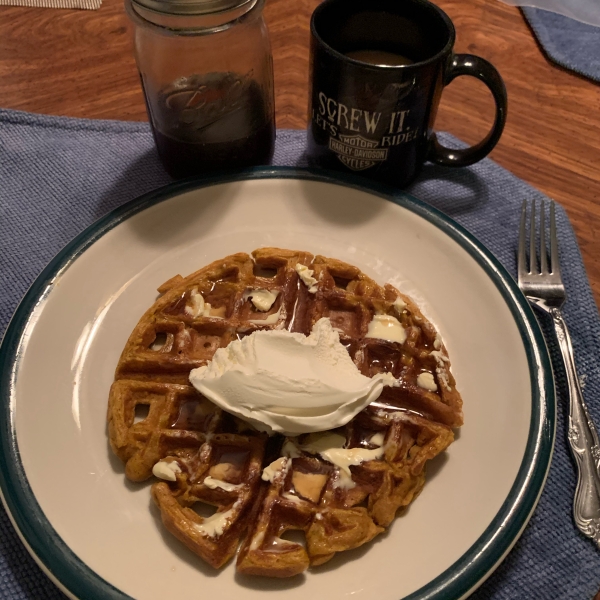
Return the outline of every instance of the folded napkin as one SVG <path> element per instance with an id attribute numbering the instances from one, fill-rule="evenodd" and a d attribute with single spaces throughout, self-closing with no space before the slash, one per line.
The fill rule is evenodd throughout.
<path id="1" fill-rule="evenodd" d="M 4 333 L 11 316 L 30 284 L 57 252 L 79 232 L 112 209 L 170 181 L 159 162 L 147 123 L 79 120 L 0 110 L 0 315 L 0 336 Z M 549 343 L 556 370 L 558 405 L 557 439 L 551 470 L 538 506 L 522 537 L 501 565 L 472 597 L 478 600 L 564 599 L 581 600 L 591 599 L 600 587 L 600 552 L 577 531 L 570 514 L 575 485 L 574 467 L 567 448 L 565 422 L 567 412 L 565 377 L 559 363 L 557 346 Z M 469 168 L 452 169 L 428 165 L 408 191 L 454 218 L 485 244 L 512 273 L 516 272 L 515 248 L 520 206 L 524 197 L 539 199 L 545 196 L 488 159 Z M 572 228 L 562 208 L 557 211 L 562 263 L 569 297 L 564 313 L 571 329 L 578 367 L 584 386 L 584 394 L 592 415 L 600 424 L 600 321 Z M 0 600 L 42 600 L 65 598 L 42 573 L 19 540 L 4 511 L 0 507 Z M 274 165 L 306 166 L 304 131 L 279 130 Z M 447 145 L 458 142 L 444 133 L 441 138 Z"/>
<path id="2" fill-rule="evenodd" d="M 600 26 L 590 25 L 550 11 L 527 7 L 522 7 L 521 10 L 533 31 L 540 45 L 549 59 L 559 65 L 595 81 L 600 82 Z M 600 16 L 600 3 L 596 13 Z"/>

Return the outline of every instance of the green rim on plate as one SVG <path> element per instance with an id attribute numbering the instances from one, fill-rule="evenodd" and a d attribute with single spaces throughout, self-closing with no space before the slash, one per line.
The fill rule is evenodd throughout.
<path id="1" fill-rule="evenodd" d="M 32 556 L 57 585 L 70 596 L 84 600 L 123 600 L 129 597 L 105 581 L 77 557 L 59 536 L 45 516 L 30 487 L 20 458 L 14 422 L 16 380 L 25 341 L 23 335 L 34 308 L 48 296 L 57 277 L 69 268 L 88 247 L 116 226 L 149 207 L 193 189 L 250 179 L 303 179 L 355 188 L 386 199 L 407 209 L 435 225 L 468 252 L 492 280 L 508 305 L 522 338 L 528 361 L 532 392 L 532 411 L 528 438 L 522 462 L 511 490 L 492 522 L 471 548 L 450 567 L 426 585 L 408 596 L 404 600 L 447 600 L 463 598 L 483 582 L 511 549 L 527 523 L 539 499 L 550 464 L 555 436 L 555 394 L 551 364 L 543 336 L 532 310 L 510 275 L 494 256 L 466 230 L 439 211 L 405 193 L 386 186 L 367 182 L 362 178 L 313 170 L 282 167 L 263 167 L 174 183 L 124 204 L 90 226 L 65 247 L 50 263 L 35 281 L 16 310 L 0 347 L 0 393 L 3 401 L 0 413 L 0 495 L 13 523 Z"/>

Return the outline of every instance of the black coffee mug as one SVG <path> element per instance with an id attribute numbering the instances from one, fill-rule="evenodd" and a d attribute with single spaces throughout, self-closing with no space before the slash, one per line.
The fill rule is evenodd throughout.
<path id="1" fill-rule="evenodd" d="M 506 89 L 498 71 L 487 60 L 468 54 L 453 54 L 455 29 L 448 16 L 439 8 L 426 0 L 326 0 L 315 9 L 311 19 L 310 74 L 308 149 L 310 162 L 319 166 L 352 172 L 400 186 L 405 185 L 414 179 L 425 161 L 450 166 L 467 166 L 484 158 L 496 146 L 505 125 L 507 104 Z M 496 107 L 495 123 L 484 140 L 472 147 L 458 150 L 443 147 L 432 130 L 443 87 L 460 75 L 470 75 L 484 82 L 493 94 Z"/>

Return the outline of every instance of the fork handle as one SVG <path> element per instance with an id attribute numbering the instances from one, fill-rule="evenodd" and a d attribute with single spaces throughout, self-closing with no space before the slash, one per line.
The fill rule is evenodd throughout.
<path id="1" fill-rule="evenodd" d="M 564 362 L 568 383 L 570 404 L 568 438 L 578 470 L 578 481 L 574 499 L 573 512 L 575 523 L 582 533 L 592 539 L 600 547 L 600 444 L 597 432 L 584 401 L 576 370 L 571 340 L 566 323 L 559 309 L 552 308 L 550 312 L 552 317 L 557 338 Z"/>

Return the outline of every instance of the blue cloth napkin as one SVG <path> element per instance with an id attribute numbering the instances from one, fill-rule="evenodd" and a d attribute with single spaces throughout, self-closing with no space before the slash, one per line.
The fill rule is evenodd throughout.
<path id="1" fill-rule="evenodd" d="M 11 316 L 30 284 L 58 251 L 77 234 L 109 210 L 170 181 L 159 162 L 147 123 L 79 120 L 0 110 L 0 335 L 4 333 Z M 551 343 L 559 394 L 556 448 L 548 481 L 532 519 L 514 549 L 473 597 L 478 600 L 561 599 L 590 600 L 600 587 L 600 551 L 578 532 L 571 519 L 571 505 L 575 487 L 574 467 L 567 448 L 565 422 L 566 411 L 565 378 L 559 362 L 556 345 Z M 427 164 L 409 192 L 445 212 L 472 232 L 514 274 L 516 234 L 521 203 L 524 197 L 540 199 L 543 195 L 488 159 L 466 169 L 452 169 Z M 563 267 L 569 298 L 565 314 L 572 332 L 576 358 L 589 408 L 596 421 L 600 424 L 600 321 L 572 228 L 562 208 L 557 215 Z M 64 597 L 42 573 L 19 540 L 4 511 L 0 507 L 0 600 L 56 600 Z M 274 160 L 275 165 L 306 166 L 304 131 L 279 130 Z M 441 138 L 447 145 L 458 142 L 444 133 Z"/>
<path id="2" fill-rule="evenodd" d="M 550 60 L 565 68 L 573 71 L 600 83 L 600 27 L 592 26 L 556 13 L 540 9 L 522 6 L 521 10 L 533 31 L 540 45 Z"/>

